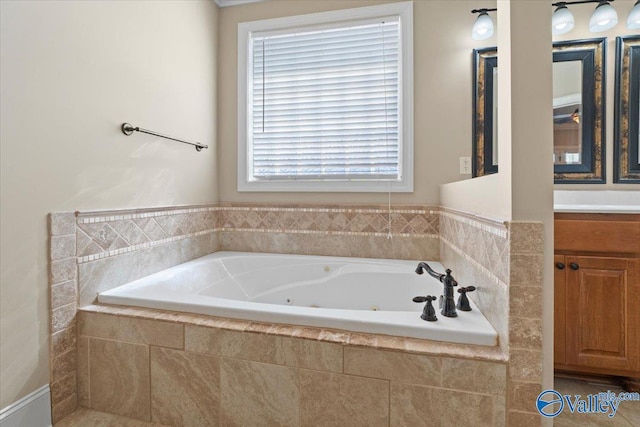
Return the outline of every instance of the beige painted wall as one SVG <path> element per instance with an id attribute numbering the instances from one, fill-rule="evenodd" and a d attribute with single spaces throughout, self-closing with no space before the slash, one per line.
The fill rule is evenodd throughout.
<path id="1" fill-rule="evenodd" d="M 217 8 L 212 1 L 4 1 L 0 2 L 1 27 L 0 44 L 1 124 L 1 197 L 0 366 L 1 372 L 0 409 L 49 382 L 46 214 L 50 212 L 216 202 L 216 66 Z M 191 147 L 140 134 L 126 137 L 118 129 L 123 120 L 145 128 L 209 144 L 211 149 L 197 153 Z"/>
<path id="2" fill-rule="evenodd" d="M 415 167 L 413 193 L 397 193 L 392 196 L 392 203 L 439 203 L 439 185 L 469 177 L 459 174 L 459 156 L 470 156 L 471 149 L 472 49 L 495 45 L 495 38 L 480 43 L 470 38 L 474 17 L 469 11 L 478 6 L 477 1 L 414 1 L 414 136 Z M 320 203 L 325 202 L 386 203 L 386 193 L 238 193 L 236 176 L 237 162 L 237 24 L 241 22 L 387 3 L 391 1 L 369 0 L 296 0 L 271 0 L 267 2 L 220 9 L 220 22 L 218 74 L 219 119 L 218 123 L 219 155 L 219 193 L 221 201 L 282 202 Z M 491 7 L 496 1 L 487 1 L 482 7 Z"/>
<path id="3" fill-rule="evenodd" d="M 606 48 L 606 130 L 606 184 L 561 184 L 555 185 L 555 190 L 640 190 L 640 184 L 613 184 L 613 155 L 614 133 L 614 113 L 615 105 L 614 101 L 615 85 L 615 63 L 616 59 L 615 40 L 617 36 L 638 34 L 638 30 L 630 30 L 626 28 L 626 20 L 636 0 L 617 0 L 611 4 L 617 12 L 619 21 L 615 27 L 608 31 L 600 33 L 591 33 L 588 28 L 588 23 L 595 6 L 591 4 L 574 5 L 569 7 L 575 18 L 575 28 L 567 34 L 553 37 L 553 41 L 576 40 L 582 39 L 607 37 Z"/>

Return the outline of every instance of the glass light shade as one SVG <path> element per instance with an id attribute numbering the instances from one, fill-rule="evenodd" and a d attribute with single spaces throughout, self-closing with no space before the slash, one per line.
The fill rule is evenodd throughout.
<path id="1" fill-rule="evenodd" d="M 600 32 L 608 30 L 614 27 L 618 23 L 618 19 L 617 14 L 614 8 L 607 2 L 603 2 L 598 5 L 595 10 L 591 17 L 589 24 L 589 28 L 591 32 Z"/>
<path id="2" fill-rule="evenodd" d="M 635 3 L 635 4 L 629 15 L 627 20 L 627 24 L 626 24 L 628 29 L 640 29 L 640 0 Z"/>
<path id="3" fill-rule="evenodd" d="M 552 18 L 552 35 L 558 35 L 565 34 L 573 29 L 575 25 L 574 17 L 573 15 L 566 6 L 560 6 L 554 11 Z"/>
<path id="4" fill-rule="evenodd" d="M 477 18 L 472 29 L 472 38 L 475 40 L 484 40 L 490 38 L 494 33 L 494 27 L 493 22 L 489 15 L 485 12 L 482 12 Z"/>

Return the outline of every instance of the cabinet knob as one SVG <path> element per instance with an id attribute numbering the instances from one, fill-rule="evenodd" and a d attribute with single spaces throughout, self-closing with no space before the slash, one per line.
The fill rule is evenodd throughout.
<path id="1" fill-rule="evenodd" d="M 573 270 L 579 270 L 580 267 L 579 264 L 575 263 L 570 263 L 570 268 Z"/>
<path id="2" fill-rule="evenodd" d="M 556 263 L 556 267 L 560 270 L 566 269 L 565 268 L 565 264 L 561 262 L 557 262 L 559 263 Z"/>

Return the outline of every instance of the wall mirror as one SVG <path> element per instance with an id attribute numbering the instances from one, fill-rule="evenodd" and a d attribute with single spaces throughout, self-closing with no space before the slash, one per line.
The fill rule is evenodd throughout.
<path id="1" fill-rule="evenodd" d="M 474 119 L 472 132 L 473 136 L 472 153 L 473 153 L 472 172 L 473 177 L 495 173 L 498 171 L 497 152 L 497 48 L 492 48 L 473 50 L 473 77 L 474 81 L 473 114 Z"/>
<path id="2" fill-rule="evenodd" d="M 640 36 L 626 36 L 616 38 L 615 116 L 614 143 L 614 183 L 640 183 Z"/>
<path id="3" fill-rule="evenodd" d="M 556 183 L 601 183 L 605 182 L 604 161 L 604 122 L 605 38 L 553 43 L 553 62 L 554 177 Z M 474 50 L 474 68 L 473 177 L 481 176 L 497 172 L 498 168 L 497 159 L 497 53 L 496 48 Z"/>

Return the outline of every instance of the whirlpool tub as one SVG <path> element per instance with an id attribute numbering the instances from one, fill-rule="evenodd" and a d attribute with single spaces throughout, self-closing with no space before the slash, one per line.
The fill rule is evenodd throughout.
<path id="1" fill-rule="evenodd" d="M 420 276 L 415 273 L 416 261 L 231 252 L 217 252 L 140 279 L 99 294 L 99 303 L 136 306 L 274 323 L 281 323 L 330 328 L 489 346 L 497 346 L 497 333 L 471 300 L 471 312 L 458 312 L 457 318 L 448 318 L 441 315 L 435 303 L 439 321 L 429 322 L 420 319 L 424 303 L 413 303 L 413 296 L 442 295 L 443 284 L 426 274 Z M 434 270 L 444 272 L 444 267 L 440 263 L 427 261 Z"/>

